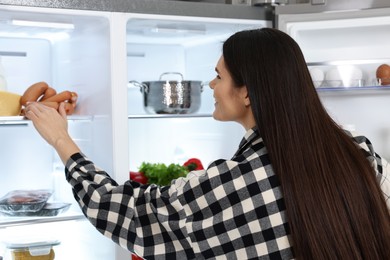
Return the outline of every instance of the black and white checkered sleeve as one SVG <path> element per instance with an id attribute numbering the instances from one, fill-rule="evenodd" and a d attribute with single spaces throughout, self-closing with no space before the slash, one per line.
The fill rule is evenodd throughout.
<path id="1" fill-rule="evenodd" d="M 104 172 L 98 168 L 82 154 L 74 154 L 67 163 L 66 170 L 67 180 L 73 187 L 73 193 L 83 212 L 90 222 L 104 235 L 111 239 L 122 247 L 150 259 L 193 259 L 194 255 L 187 236 L 184 224 L 184 212 L 175 195 L 169 193 L 168 189 L 160 188 L 155 185 L 141 185 L 132 181 L 128 181 L 123 185 L 119 185 Z"/>
<path id="2" fill-rule="evenodd" d="M 365 136 L 359 135 L 355 133 L 352 133 L 354 139 L 356 143 L 358 143 L 361 148 L 366 152 L 367 158 L 371 163 L 376 172 L 376 176 L 380 185 L 382 191 L 388 208 L 390 211 L 390 165 L 388 161 L 380 156 L 380 155 L 376 153 L 371 142 Z"/>

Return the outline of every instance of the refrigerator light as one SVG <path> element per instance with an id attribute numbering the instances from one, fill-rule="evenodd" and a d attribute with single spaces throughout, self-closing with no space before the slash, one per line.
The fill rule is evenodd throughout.
<path id="1" fill-rule="evenodd" d="M 206 32 L 205 28 L 187 28 L 165 27 L 158 26 L 156 27 L 151 29 L 150 32 L 153 33 L 174 34 L 205 34 Z"/>
<path id="2" fill-rule="evenodd" d="M 11 20 L 11 24 L 21 26 L 39 27 L 43 27 L 57 29 L 66 29 L 73 30 L 74 28 L 74 24 L 68 23 L 49 22 L 27 21 L 29 20 Z"/>

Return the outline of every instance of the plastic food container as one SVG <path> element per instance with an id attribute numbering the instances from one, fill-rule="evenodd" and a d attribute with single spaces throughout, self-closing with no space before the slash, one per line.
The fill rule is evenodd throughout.
<path id="1" fill-rule="evenodd" d="M 6 216 L 25 217 L 29 216 L 34 217 L 47 217 L 56 216 L 67 211 L 71 205 L 71 203 L 62 203 L 58 202 L 56 203 L 46 203 L 42 209 L 38 211 L 3 211 L 3 213 L 0 209 L 0 213 L 1 213 Z"/>
<path id="2" fill-rule="evenodd" d="M 60 244 L 60 241 L 55 239 L 41 239 L 37 238 L 23 239 L 19 239 L 12 241 L 5 242 L 8 253 L 9 260 L 55 260 L 55 253 L 53 247 Z"/>
<path id="3" fill-rule="evenodd" d="M 22 212 L 36 212 L 42 209 L 51 195 L 52 194 L 50 190 L 13 190 L 1 198 L 0 199 L 0 211 L 11 214 L 11 213 Z"/>

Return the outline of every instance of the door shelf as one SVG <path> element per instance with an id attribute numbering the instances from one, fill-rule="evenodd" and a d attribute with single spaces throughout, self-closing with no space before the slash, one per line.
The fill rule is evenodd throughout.
<path id="1" fill-rule="evenodd" d="M 387 91 L 390 91 L 390 86 L 367 86 L 363 87 L 337 87 L 331 88 L 333 87 L 321 88 L 317 88 L 317 91 L 320 95 L 325 94 L 335 94 L 340 95 L 338 94 L 353 95 L 362 95 L 373 94 L 377 94 L 390 93 Z"/>
<path id="2" fill-rule="evenodd" d="M 312 66 L 329 66 L 348 65 L 356 65 L 375 64 L 388 63 L 390 60 L 390 58 L 382 58 L 380 59 L 371 59 L 351 60 L 341 60 L 325 61 L 311 62 L 307 62 L 307 66 L 311 67 Z"/>

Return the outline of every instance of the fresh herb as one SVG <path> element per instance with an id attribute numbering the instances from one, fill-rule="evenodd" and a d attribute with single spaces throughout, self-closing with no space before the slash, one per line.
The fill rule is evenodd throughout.
<path id="1" fill-rule="evenodd" d="M 187 168 L 178 164 L 174 164 L 166 165 L 162 163 L 149 163 L 143 162 L 139 168 L 139 172 L 143 172 L 147 178 L 149 183 L 157 184 L 161 186 L 170 185 L 171 181 L 180 177 L 185 177 L 188 172 Z"/>
<path id="2" fill-rule="evenodd" d="M 143 183 L 156 184 L 162 186 L 170 185 L 171 181 L 180 177 L 185 177 L 189 171 L 198 170 L 204 169 L 202 164 L 200 160 L 196 158 L 191 158 L 182 165 L 172 163 L 168 165 L 161 163 L 151 163 L 143 162 L 139 168 L 138 172 L 130 172 L 130 177 L 134 180 Z"/>

